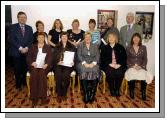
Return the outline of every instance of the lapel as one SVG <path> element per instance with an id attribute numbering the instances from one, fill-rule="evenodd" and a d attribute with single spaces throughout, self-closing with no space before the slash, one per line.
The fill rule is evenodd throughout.
<path id="1" fill-rule="evenodd" d="M 25 30 L 24 37 L 21 32 L 21 28 L 18 22 L 17 27 L 18 34 L 22 39 L 27 37 L 27 33 L 28 29 L 27 25 L 25 23 Z"/>
<path id="2" fill-rule="evenodd" d="M 21 28 L 18 22 L 16 26 L 18 36 L 20 37 L 18 38 L 23 38 L 21 31 Z"/>

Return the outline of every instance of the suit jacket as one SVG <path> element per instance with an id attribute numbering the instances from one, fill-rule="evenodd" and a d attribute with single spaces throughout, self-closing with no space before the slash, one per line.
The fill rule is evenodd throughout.
<path id="1" fill-rule="evenodd" d="M 142 37 L 142 30 L 141 26 L 137 25 L 138 24 L 133 24 L 132 29 L 131 27 L 131 31 L 128 35 L 128 25 L 126 25 L 122 27 L 121 26 L 120 33 L 120 38 L 119 43 L 125 47 L 126 49 L 126 42 L 125 42 L 126 40 L 129 46 L 130 44 L 132 35 L 135 33 L 139 33 Z"/>
<path id="2" fill-rule="evenodd" d="M 127 54 L 127 62 L 128 68 L 129 68 L 135 65 L 136 64 L 137 64 L 143 68 L 144 69 L 146 69 L 147 61 L 147 53 L 146 46 L 143 45 L 139 47 L 138 53 L 136 53 L 133 47 L 134 46 L 129 45 L 131 46 L 128 46 L 126 50 Z"/>
<path id="3" fill-rule="evenodd" d="M 84 61 L 89 64 L 93 62 L 93 61 L 97 62 L 98 65 L 99 63 L 99 56 L 100 58 L 98 46 L 95 44 L 91 43 L 90 46 L 89 50 L 88 50 L 84 41 L 78 45 L 77 52 L 77 58 L 79 63 L 82 63 Z M 91 55 L 88 55 L 88 51 L 90 54 Z"/>
<path id="4" fill-rule="evenodd" d="M 109 44 L 102 47 L 101 52 L 101 65 L 100 65 L 102 70 L 106 71 L 106 70 L 108 67 L 111 62 L 112 64 L 112 51 L 113 49 L 115 53 L 115 57 L 117 64 L 120 64 L 123 69 L 126 70 L 126 64 L 127 58 L 126 51 L 124 47 L 118 43 L 117 42 L 113 48 L 109 45 Z"/>
<path id="5" fill-rule="evenodd" d="M 20 45 L 21 46 L 24 47 L 28 47 L 28 49 L 31 45 L 33 40 L 33 32 L 32 27 L 28 26 L 30 25 L 25 25 L 25 29 L 24 38 L 21 32 L 21 29 L 19 23 L 17 23 L 12 25 L 11 26 L 9 32 L 9 44 L 10 42 L 9 55 L 12 56 L 19 57 L 21 54 L 19 50 Z"/>

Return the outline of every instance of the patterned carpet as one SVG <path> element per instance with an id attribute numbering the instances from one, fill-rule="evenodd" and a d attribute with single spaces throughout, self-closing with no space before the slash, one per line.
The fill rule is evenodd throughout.
<path id="1" fill-rule="evenodd" d="M 50 101 L 47 105 L 40 105 L 40 102 L 37 107 L 40 108 L 93 108 L 91 107 L 96 108 L 154 108 L 155 106 L 155 82 L 153 81 L 152 83 L 147 86 L 147 99 L 146 101 L 142 101 L 141 99 L 140 84 L 138 83 L 136 84 L 135 93 L 135 98 L 136 99 L 132 100 L 127 93 L 127 95 L 122 95 L 119 97 L 112 97 L 110 94 L 107 86 L 105 94 L 102 93 L 102 85 L 99 86 L 99 90 L 96 94 L 96 96 L 95 100 L 93 104 L 87 103 L 89 104 L 85 104 L 83 103 L 81 93 L 78 93 L 77 90 L 77 86 L 75 87 L 75 91 L 73 95 L 72 90 L 73 89 L 69 88 L 68 93 L 68 97 L 67 101 L 63 101 L 62 103 L 58 103 L 56 99 L 56 97 L 51 96 L 47 97 L 51 100 Z M 15 88 L 15 82 L 13 72 L 11 68 L 10 67 L 6 67 L 5 76 L 5 107 L 8 108 L 30 108 L 31 106 L 31 102 L 28 97 L 27 94 L 27 87 L 24 87 L 22 91 L 21 92 L 17 92 L 17 91 Z"/>

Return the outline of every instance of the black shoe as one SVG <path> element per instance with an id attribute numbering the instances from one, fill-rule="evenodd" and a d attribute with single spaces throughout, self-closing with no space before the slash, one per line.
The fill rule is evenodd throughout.
<path id="1" fill-rule="evenodd" d="M 134 90 L 135 84 L 135 80 L 132 80 L 128 82 L 129 88 L 130 97 L 133 99 L 134 99 Z"/>
<path id="2" fill-rule="evenodd" d="M 94 80 L 92 84 L 92 88 L 91 93 L 89 97 L 90 104 L 91 103 L 93 103 L 95 98 L 96 92 L 98 81 L 99 80 Z"/>
<path id="3" fill-rule="evenodd" d="M 116 96 L 115 91 L 116 90 L 110 90 L 111 96 Z"/>
<path id="4" fill-rule="evenodd" d="M 120 94 L 119 90 L 116 90 L 115 92 L 115 96 L 120 96 Z"/>
<path id="5" fill-rule="evenodd" d="M 84 96 L 83 100 L 86 105 L 89 101 L 89 98 L 87 93 L 85 93 Z"/>
<path id="6" fill-rule="evenodd" d="M 142 100 L 146 100 L 146 88 L 147 84 L 145 80 L 142 80 L 141 83 L 141 88 L 142 96 Z"/>
<path id="7" fill-rule="evenodd" d="M 89 102 L 92 103 L 94 102 L 95 96 L 95 92 L 92 92 L 91 96 L 89 98 Z"/>
<path id="8" fill-rule="evenodd" d="M 130 96 L 133 100 L 134 98 L 134 90 L 130 90 Z"/>
<path id="9" fill-rule="evenodd" d="M 142 90 L 142 100 L 146 100 L 146 90 Z"/>
<path id="10" fill-rule="evenodd" d="M 88 90 L 88 81 L 86 80 L 82 80 L 81 84 L 82 82 L 82 87 L 84 96 L 83 100 L 85 104 L 86 102 L 86 105 L 89 101 Z"/>

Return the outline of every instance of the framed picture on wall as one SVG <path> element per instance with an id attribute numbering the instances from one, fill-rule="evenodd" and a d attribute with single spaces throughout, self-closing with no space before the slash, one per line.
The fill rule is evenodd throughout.
<path id="1" fill-rule="evenodd" d="M 153 24 L 154 16 L 154 12 L 136 12 L 135 21 L 136 23 L 142 27 L 143 33 L 143 39 L 144 39 L 148 40 L 152 38 L 153 30 Z"/>
<path id="2" fill-rule="evenodd" d="M 102 33 L 104 32 L 104 31 L 107 27 L 107 19 L 109 18 L 113 18 L 114 22 L 114 26 L 117 27 L 117 14 L 118 12 L 114 10 L 97 10 L 97 29 L 99 29 L 101 34 Z"/>

